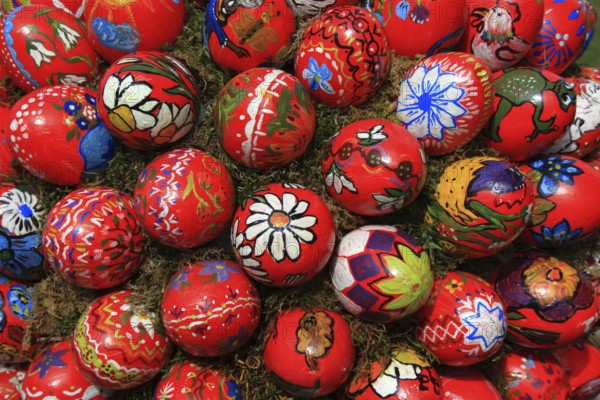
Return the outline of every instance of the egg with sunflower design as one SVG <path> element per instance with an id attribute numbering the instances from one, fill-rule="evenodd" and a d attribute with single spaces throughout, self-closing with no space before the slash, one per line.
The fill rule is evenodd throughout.
<path id="1" fill-rule="evenodd" d="M 425 223 L 432 238 L 450 254 L 461 257 L 472 258 L 484 257 L 496 253 L 509 245 L 522 233 L 531 217 L 534 202 L 533 189 L 531 184 L 515 165 L 502 159 L 489 157 L 473 157 L 456 161 L 445 169 L 440 177 L 433 197 L 430 201 L 425 214 Z"/>
<path id="2" fill-rule="evenodd" d="M 188 68 L 172 56 L 157 52 L 135 52 L 119 59 L 108 68 L 99 84 L 98 114 L 110 130 L 125 146 L 140 150 L 150 150 L 166 146 L 184 137 L 194 128 L 199 117 L 199 99 L 195 80 Z"/>
<path id="3" fill-rule="evenodd" d="M 406 232 L 392 226 L 370 225 L 358 228 L 345 235 L 338 245 L 331 263 L 331 281 L 337 297 L 348 312 L 365 320 L 376 322 L 389 322 L 398 320 L 414 313 L 426 302 L 431 291 L 434 278 L 428 254 L 418 242 Z"/>
<path id="4" fill-rule="evenodd" d="M 0 363 L 22 363 L 30 360 L 37 348 L 36 340 L 38 335 L 33 331 L 31 344 L 27 345 L 24 342 L 26 330 L 26 324 L 31 323 L 33 319 L 32 309 L 33 305 L 34 288 L 29 284 L 13 281 L 3 276 L 0 276 Z"/>
<path id="5" fill-rule="evenodd" d="M 22 382 L 26 373 L 27 366 L 22 364 L 0 364 L 0 398 L 6 400 L 22 400 L 25 396 L 22 390 Z"/>
<path id="6" fill-rule="evenodd" d="M 286 392 L 296 397 L 307 398 L 313 398 L 322 396 L 332 393 L 342 386 L 349 376 L 353 367 L 355 358 L 355 349 L 353 344 L 349 325 L 341 315 L 333 311 L 317 308 L 310 309 L 290 309 L 279 312 L 269 334 L 263 353 L 263 359 L 264 365 L 274 383 Z"/>
<path id="7" fill-rule="evenodd" d="M 58 185 L 74 186 L 103 174 L 109 161 L 113 158 L 115 150 L 114 139 L 105 125 L 99 119 L 96 107 L 96 92 L 82 87 L 61 85 L 42 88 L 29 93 L 20 99 L 12 108 L 8 116 L 6 132 L 9 148 L 21 166 L 36 177 L 46 182 Z"/>

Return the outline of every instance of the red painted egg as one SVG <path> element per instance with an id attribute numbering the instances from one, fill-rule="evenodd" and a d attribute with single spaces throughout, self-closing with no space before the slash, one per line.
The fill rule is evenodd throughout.
<path id="1" fill-rule="evenodd" d="M 390 45 L 397 56 L 406 56 L 413 59 L 417 54 L 429 56 L 451 50 L 455 47 L 464 31 L 467 24 L 468 12 L 468 3 L 464 0 L 443 0 L 439 1 L 421 0 L 375 0 L 369 8 L 381 22 L 389 39 Z"/>
<path id="2" fill-rule="evenodd" d="M 445 370 L 441 375 L 440 379 L 441 383 L 442 399 L 447 400 L 502 400 L 502 397 L 498 390 L 482 373 L 475 369 L 471 368 L 465 368 L 463 369 L 456 368 Z"/>
<path id="3" fill-rule="evenodd" d="M 17 175 L 17 169 L 16 171 L 17 162 L 9 147 L 8 140 L 8 136 L 6 133 L 6 122 L 10 113 L 10 109 L 2 106 L 0 106 L 0 181 L 9 180 Z"/>
<path id="4" fill-rule="evenodd" d="M 80 287 L 92 289 L 104 289 L 120 285 L 128 280 L 136 274 L 145 258 L 144 248 L 146 244 L 141 225 L 136 218 L 134 201 L 130 195 L 112 188 L 99 186 L 79 189 L 62 198 L 49 212 L 43 232 L 43 247 L 47 262 L 68 281 Z"/>
<path id="5" fill-rule="evenodd" d="M 221 145 L 230 157 L 246 167 L 260 169 L 278 168 L 288 164 L 304 153 L 313 137 L 316 125 L 315 107 L 308 93 L 296 77 L 281 70 L 270 68 L 256 68 L 241 73 L 232 78 L 222 90 L 216 101 L 214 115 L 215 127 Z"/>
<path id="6" fill-rule="evenodd" d="M 521 234 L 530 220 L 534 203 L 533 189 L 531 184 L 521 172 L 512 164 L 499 158 L 483 157 L 473 157 L 456 161 L 445 169 L 440 177 L 433 197 L 430 201 L 425 216 L 425 222 L 433 239 L 447 252 L 460 257 L 475 258 L 488 256 L 505 248 Z"/>
<path id="7" fill-rule="evenodd" d="M 572 390 L 571 394 L 571 398 L 576 400 L 595 399 L 600 393 L 600 350 L 587 340 L 579 340 L 568 345 L 551 350 L 552 355 L 557 359 L 560 365 L 565 371 Z"/>
<path id="8" fill-rule="evenodd" d="M 487 124 L 493 112 L 493 100 L 494 88 L 492 82 L 492 73 L 482 60 L 475 56 L 465 53 L 451 52 L 428 57 L 417 63 L 404 77 L 401 83 L 396 110 L 399 119 L 405 124 L 405 128 L 420 141 L 427 154 L 433 156 L 448 154 L 472 140 Z"/>
<path id="9" fill-rule="evenodd" d="M 198 95 L 195 80 L 190 71 L 180 62 L 167 54 L 155 52 L 136 52 L 120 59 L 111 65 L 104 75 L 99 85 L 98 113 L 100 118 L 117 138 L 126 146 L 141 150 L 150 150 L 168 145 L 182 138 L 190 132 L 198 120 L 199 110 Z"/>
<path id="10" fill-rule="evenodd" d="M 436 279 L 434 283 L 432 293 L 428 301 L 417 313 L 419 321 L 417 328 L 417 337 L 436 357 L 442 364 L 454 366 L 465 366 L 475 364 L 488 358 L 499 350 L 505 338 L 507 329 L 504 304 L 491 285 L 475 275 L 465 272 L 453 271 L 447 273 L 446 277 Z"/>
<path id="11" fill-rule="evenodd" d="M 577 59 L 585 52 L 592 40 L 594 35 L 597 19 L 597 14 L 594 5 L 589 1 L 585 0 L 581 0 L 583 5 L 585 9 L 585 30 L 583 43 L 580 52 L 581 53 L 577 55 Z"/>
<path id="12" fill-rule="evenodd" d="M 538 247 L 556 247 L 576 242 L 592 235 L 594 231 L 600 228 L 600 208 L 585 206 L 596 204 L 600 185 L 600 172 L 595 170 L 592 166 L 581 160 L 567 156 L 558 155 L 537 158 L 518 167 L 534 185 L 535 199 L 532 218 L 527 228 L 520 237 L 521 240 Z"/>
<path id="13" fill-rule="evenodd" d="M 354 6 L 358 5 L 359 1 L 355 0 L 289 0 L 287 2 L 297 17 L 303 17 L 314 16 L 332 8 L 349 5 Z"/>
<path id="14" fill-rule="evenodd" d="M 71 338 L 50 345 L 43 351 L 36 356 L 29 367 L 22 384 L 27 399 L 38 399 L 83 400 L 101 400 L 108 399 L 112 392 L 100 388 L 87 381 L 77 368 L 71 344 Z"/>
<path id="15" fill-rule="evenodd" d="M 438 400 L 442 399 L 439 376 L 427 359 L 411 348 L 401 347 L 393 350 L 384 363 L 376 361 L 361 370 L 357 371 L 355 375 L 346 388 L 344 395 L 339 397 L 344 400 L 375 400 L 379 399 L 400 400 L 412 399 L 417 400 Z"/>
<path id="16" fill-rule="evenodd" d="M 124 390 L 145 384 L 156 376 L 168 361 L 174 348 L 168 338 L 155 329 L 159 320 L 153 313 L 147 314 L 140 305 L 144 301 L 141 297 L 127 290 L 106 294 L 93 302 L 79 320 L 76 326 L 72 345 L 78 367 L 87 380 L 102 388 L 116 390 Z"/>
<path id="17" fill-rule="evenodd" d="M 12 108 L 8 118 L 6 132 L 10 149 L 21 165 L 34 176 L 49 183 L 60 185 L 77 185 L 88 179 L 95 178 L 105 170 L 115 151 L 114 140 L 105 125 L 99 121 L 96 109 L 95 92 L 85 88 L 61 85 L 39 89 L 21 98 Z"/>
<path id="18" fill-rule="evenodd" d="M 41 250 L 42 237 L 39 233 L 45 218 L 41 203 L 37 195 L 30 186 L 6 182 L 0 184 L 0 273 L 11 278 L 23 281 L 35 281 L 40 280 L 46 276 L 44 269 L 44 261 Z"/>
<path id="19" fill-rule="evenodd" d="M 506 382 L 506 388 L 507 395 L 506 399 L 510 400 L 533 399 L 541 399 L 564 400 L 570 399 L 569 394 L 571 389 L 564 370 L 555 359 L 546 351 L 526 349 L 521 349 L 507 354 L 500 363 L 500 371 L 503 375 Z"/>
<path id="20" fill-rule="evenodd" d="M 549 70 L 557 74 L 562 73 L 583 51 L 583 44 L 586 37 L 586 6 L 582 0 L 544 0 L 544 13 L 543 24 L 525 59 L 527 63 L 535 67 Z"/>
<path id="21" fill-rule="evenodd" d="M 298 286 L 313 278 L 323 269 L 333 252 L 336 238 L 334 220 L 326 203 L 312 190 L 296 184 L 283 183 L 266 185 L 247 199 L 236 211 L 231 231 L 231 240 L 236 260 L 253 279 L 268 286 L 283 287 Z"/>
<path id="22" fill-rule="evenodd" d="M 345 208 L 357 214 L 369 216 L 390 214 L 407 206 L 418 196 L 425 183 L 427 174 L 425 153 L 415 138 L 401 125 L 381 119 L 369 119 L 355 122 L 344 127 L 332 137 L 325 149 L 321 166 L 326 188 L 329 194 Z"/>
<path id="23" fill-rule="evenodd" d="M 0 399 L 7 400 L 21 400 L 26 397 L 22 390 L 22 382 L 26 373 L 26 366 L 22 365 L 4 364 L 0 364 Z"/>
<path id="24" fill-rule="evenodd" d="M 576 339 L 589 332 L 599 317 L 598 305 L 594 289 L 588 277 L 567 263 L 542 252 L 531 251 L 514 258 L 497 271 L 494 281 L 494 287 L 506 306 L 508 325 L 508 340 L 526 347 L 539 348 L 548 348 L 563 345 Z"/>
<path id="25" fill-rule="evenodd" d="M 125 55 L 137 51 L 159 51 L 165 47 L 170 45 L 182 34 L 185 16 L 185 5 L 183 1 L 177 0 L 150 0 L 146 1 L 136 0 L 125 1 L 116 3 L 111 0 L 90 0 L 85 2 L 83 17 L 89 37 L 90 43 L 103 59 L 111 63 Z"/>
<path id="26" fill-rule="evenodd" d="M 205 152 L 191 148 L 181 148 L 170 151 L 159 156 L 146 166 L 139 178 L 134 192 L 137 214 L 147 233 L 151 238 L 164 245 L 182 249 L 198 247 L 214 239 L 227 227 L 233 214 L 235 203 L 235 191 L 231 177 L 225 166 L 214 157 Z"/>
<path id="27" fill-rule="evenodd" d="M 224 260 L 209 260 L 186 265 L 173 276 L 164 292 L 161 307 L 163 324 L 170 339 L 183 350 L 195 356 L 206 357 L 216 357 L 232 353 L 242 347 L 251 337 L 259 324 L 261 308 L 260 295 L 251 281 L 244 273 L 240 266 L 232 262 Z"/>
<path id="28" fill-rule="evenodd" d="M 186 360 L 174 364 L 167 373 L 163 376 L 159 382 L 154 396 L 154 400 L 174 400 L 186 397 L 191 399 L 242 400 L 242 395 L 241 390 L 235 381 L 228 378 L 224 373 L 217 369 L 201 366 Z"/>
<path id="29" fill-rule="evenodd" d="M 41 5 L 54 7 L 61 11 L 79 18 L 81 18 L 83 14 L 83 0 L 71 0 L 64 2 L 61 0 L 2 0 L 0 3 L 2 9 L 6 14 L 18 7 L 34 4 L 39 7 Z"/>
<path id="30" fill-rule="evenodd" d="M 240 72 L 266 64 L 272 64 L 279 66 L 285 62 L 292 43 L 292 37 L 296 30 L 296 23 L 293 11 L 285 0 L 265 0 L 250 2 L 239 0 L 209 0 L 206 8 L 203 33 L 206 46 L 214 62 L 220 67 Z"/>
<path id="31" fill-rule="evenodd" d="M 348 323 L 336 312 L 315 308 L 310 310 L 296 309 L 283 311 L 279 313 L 268 339 L 263 353 L 264 367 L 270 372 L 272 380 L 282 389 L 294 396 L 303 397 L 319 397 L 333 392 L 342 386 L 351 373 L 355 358 L 355 352 Z"/>
<path id="32" fill-rule="evenodd" d="M 295 64 L 296 75 L 314 98 L 319 102 L 332 107 L 344 108 L 350 105 L 357 106 L 373 97 L 386 78 L 391 65 L 390 47 L 381 22 L 370 12 L 364 8 L 353 6 L 334 7 L 319 16 L 304 30 L 296 55 Z"/>
<path id="33" fill-rule="evenodd" d="M 16 363 L 28 361 L 36 350 L 36 344 L 34 344 L 25 349 L 23 342 L 25 331 L 25 325 L 32 321 L 33 297 L 34 291 L 33 287 L 28 284 L 14 282 L 3 276 L 0 276 L 0 363 Z M 36 335 L 34 334 L 33 338 L 35 342 Z"/>
<path id="34" fill-rule="evenodd" d="M 539 0 L 477 0 L 468 2 L 470 15 L 467 30 L 462 36 L 457 49 L 463 51 L 469 52 L 479 57 L 494 71 L 504 69 L 514 65 L 524 58 L 536 39 L 544 18 L 544 3 Z"/>
<path id="35" fill-rule="evenodd" d="M 406 232 L 391 226 L 370 225 L 361 227 L 345 235 L 339 243 L 331 264 L 331 279 L 336 295 L 347 311 L 363 319 L 376 322 L 388 322 L 398 320 L 412 314 L 426 302 L 431 292 L 434 278 L 428 254 L 418 242 Z"/>
<path id="36" fill-rule="evenodd" d="M 0 24 L 0 59 L 13 80 L 23 91 L 31 91 L 41 87 L 56 85 L 84 85 L 92 81 L 96 72 L 98 60 L 97 56 L 90 44 L 82 22 L 76 18 L 54 7 L 35 5 L 30 5 L 15 9 L 6 15 Z"/>
<path id="37" fill-rule="evenodd" d="M 575 85 L 566 81 L 550 71 L 527 68 L 519 68 L 499 71 L 494 74 L 494 86 L 495 90 L 494 105 L 494 112 L 487 127 L 483 131 L 483 137 L 487 145 L 512 161 L 522 161 L 530 159 L 540 154 L 551 146 L 555 141 L 559 139 L 567 127 L 573 122 L 575 115 L 576 93 L 574 89 Z"/>

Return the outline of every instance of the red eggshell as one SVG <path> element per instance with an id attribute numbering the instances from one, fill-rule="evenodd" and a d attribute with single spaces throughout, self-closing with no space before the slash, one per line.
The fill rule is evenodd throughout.
<path id="1" fill-rule="evenodd" d="M 296 184 L 283 183 L 266 185 L 239 206 L 232 221 L 231 240 L 236 260 L 253 279 L 268 286 L 283 287 L 298 286 L 312 279 L 323 269 L 333 252 L 336 238 L 334 220 L 326 203 L 312 190 Z"/>
<path id="2" fill-rule="evenodd" d="M 496 387 L 482 373 L 477 370 L 472 368 L 464 369 L 446 369 L 440 376 L 442 396 L 442 400 L 502 400 L 502 397 Z"/>
<path id="3" fill-rule="evenodd" d="M 443 278 L 436 279 L 434 283 L 432 293 L 428 301 L 417 313 L 419 321 L 417 328 L 417 337 L 436 357 L 440 363 L 453 366 L 465 366 L 475 364 L 488 358 L 499 350 L 505 338 L 507 327 L 505 317 L 505 308 L 492 286 L 477 276 L 466 272 L 452 271 Z"/>
<path id="4" fill-rule="evenodd" d="M 32 320 L 33 296 L 33 287 L 27 284 L 23 284 L 12 281 L 3 276 L 0 276 L 0 363 L 16 363 L 28 361 L 36 350 L 37 346 L 35 342 L 37 334 L 33 334 L 34 344 L 24 349 L 23 342 L 25 331 L 25 325 Z"/>
<path id="5" fill-rule="evenodd" d="M 143 234 L 141 225 L 136 218 L 134 201 L 130 195 L 114 189 L 102 186 L 79 189 L 62 198 L 49 212 L 43 234 L 44 253 L 49 264 L 68 281 L 80 287 L 92 289 L 105 289 L 122 284 L 135 275 L 145 259 L 145 250 L 146 240 Z"/>
<path id="6" fill-rule="evenodd" d="M 50 345 L 43 350 L 30 364 L 22 384 L 27 399 L 44 399 L 48 396 L 62 400 L 103 400 L 109 398 L 110 392 L 95 386 L 84 378 L 77 367 L 71 345 L 71 338 Z"/>
<path id="7" fill-rule="evenodd" d="M 552 354 L 558 361 L 565 371 L 572 390 L 571 397 L 576 400 L 593 399 L 600 393 L 600 350 L 587 340 L 580 340 L 566 346 L 551 350 Z"/>
<path id="8" fill-rule="evenodd" d="M 62 0 L 2 0 L 0 4 L 2 9 L 6 14 L 18 7 L 31 4 L 55 7 L 61 11 L 79 18 L 81 18 L 83 14 L 83 0 L 71 0 L 63 2 Z"/>
<path id="9" fill-rule="evenodd" d="M 295 309 L 283 311 L 279 313 L 266 344 L 263 355 L 264 365 L 271 375 L 272 380 L 281 388 L 290 394 L 301 397 L 319 397 L 333 392 L 343 384 L 349 376 L 355 360 L 355 350 L 352 342 L 350 329 L 348 324 L 341 315 L 332 311 L 315 308 L 310 310 Z"/>
<path id="10" fill-rule="evenodd" d="M 304 31 L 296 54 L 295 65 L 296 75 L 311 94 L 317 101 L 332 107 L 344 108 L 350 105 L 358 106 L 373 97 L 386 78 L 391 66 L 389 43 L 381 23 L 374 15 L 364 8 L 351 6 L 333 8 L 318 16 Z"/>
<path id="11" fill-rule="evenodd" d="M 204 39 L 211 57 L 217 66 L 240 72 L 266 64 L 282 65 L 285 61 L 292 44 L 292 37 L 296 30 L 296 23 L 293 11 L 285 0 L 265 0 L 253 2 L 246 2 L 239 0 L 227 2 L 220 0 L 210 0 L 206 8 L 204 24 Z"/>
<path id="12" fill-rule="evenodd" d="M 16 160 L 12 153 L 8 144 L 8 136 L 6 135 L 7 121 L 10 114 L 10 109 L 2 106 L 0 106 L 0 181 L 9 180 L 17 175 L 16 164 Z"/>
<path id="13" fill-rule="evenodd" d="M 173 350 L 172 343 L 156 329 L 157 319 L 154 314 L 147 315 L 136 305 L 143 299 L 127 290 L 106 294 L 95 300 L 81 317 L 76 325 L 72 345 L 77 366 L 87 380 L 102 388 L 117 390 L 129 389 L 145 384 L 156 376 L 169 360 Z"/>
<path id="14" fill-rule="evenodd" d="M 578 66 L 574 72 L 574 76 L 591 80 L 597 83 L 600 83 L 600 68 L 593 66 L 582 65 L 584 66 Z"/>
<path id="15" fill-rule="evenodd" d="M 415 65 L 404 77 L 400 85 L 400 90 L 396 110 L 398 116 L 410 133 L 418 139 L 428 155 L 436 156 L 450 153 L 472 140 L 487 124 L 492 114 L 494 89 L 491 71 L 481 59 L 471 54 L 454 52 L 449 52 L 426 58 Z M 434 80 L 435 86 L 429 87 Z"/>
<path id="16" fill-rule="evenodd" d="M 418 196 L 426 180 L 425 152 L 414 137 L 401 125 L 381 119 L 369 119 L 355 122 L 343 127 L 330 141 L 325 149 L 321 166 L 326 188 L 329 194 L 345 208 L 357 214 L 369 216 L 390 214 L 407 206 Z"/>
<path id="17" fill-rule="evenodd" d="M 239 265 L 225 260 L 209 260 L 186 265 L 173 276 L 164 291 L 161 307 L 163 324 L 170 339 L 183 350 L 195 356 L 208 357 L 216 357 L 231 353 L 242 347 L 252 336 L 260 321 L 261 302 L 258 291 Z"/>
<path id="18" fill-rule="evenodd" d="M 25 397 L 22 391 L 22 382 L 26 372 L 26 366 L 22 365 L 4 364 L 0 364 L 0 399 L 7 400 L 21 400 Z"/>
<path id="19" fill-rule="evenodd" d="M 487 145 L 512 161 L 522 161 L 530 159 L 542 153 L 561 137 L 567 126 L 573 122 L 576 110 L 575 104 L 576 100 L 575 85 L 566 81 L 553 72 L 531 68 L 519 68 L 499 71 L 494 74 L 495 95 L 494 100 L 494 113 L 491 118 L 488 126 L 483 132 L 483 137 Z"/>
<path id="20" fill-rule="evenodd" d="M 153 239 L 164 245 L 182 249 L 198 247 L 214 239 L 227 227 L 233 213 L 235 204 L 235 191 L 230 174 L 224 165 L 214 157 L 202 151 L 191 148 L 182 148 L 169 151 L 159 156 L 146 166 L 139 178 L 134 192 L 137 214 L 144 227 L 147 234 Z"/>
<path id="21" fill-rule="evenodd" d="M 0 57 L 6 69 L 15 83 L 24 91 L 31 91 L 41 87 L 63 84 L 68 85 L 83 85 L 92 81 L 96 72 L 98 58 L 90 44 L 82 22 L 78 19 L 54 7 L 38 5 L 29 5 L 14 10 L 7 14 L 0 24 Z"/>

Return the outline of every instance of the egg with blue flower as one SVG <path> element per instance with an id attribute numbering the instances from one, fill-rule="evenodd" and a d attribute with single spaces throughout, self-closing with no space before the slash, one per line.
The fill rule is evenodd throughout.
<path id="1" fill-rule="evenodd" d="M 30 323 L 33 319 L 33 299 L 34 291 L 33 287 L 26 283 L 18 283 L 0 275 L 0 363 L 20 363 L 29 360 L 37 348 L 35 341 L 37 334 L 33 331 L 33 343 L 28 347 L 24 345 L 24 339 L 26 331 L 26 324 Z"/>

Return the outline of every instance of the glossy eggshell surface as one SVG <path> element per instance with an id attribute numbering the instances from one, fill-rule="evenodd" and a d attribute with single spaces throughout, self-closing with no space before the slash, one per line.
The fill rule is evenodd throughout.
<path id="1" fill-rule="evenodd" d="M 502 400 L 502 397 L 497 388 L 478 370 L 472 368 L 456 369 L 449 369 L 443 372 L 440 377 L 442 397 L 443 400 Z"/>
<path id="2" fill-rule="evenodd" d="M 454 271 L 448 273 L 445 277 L 436 279 L 434 283 L 432 293 L 428 301 L 418 312 L 417 338 L 431 351 L 442 364 L 453 366 L 467 366 L 483 361 L 498 351 L 502 345 L 507 331 L 507 323 L 505 317 L 505 309 L 501 299 L 496 293 L 491 285 L 475 275 L 466 272 Z"/>
<path id="3" fill-rule="evenodd" d="M 573 399 L 577 400 L 594 399 L 600 392 L 600 350 L 587 340 L 583 339 L 574 342 L 568 345 L 551 350 L 552 355 L 554 356 L 565 371 L 572 390 L 571 394 Z"/>
<path id="4" fill-rule="evenodd" d="M 324 151 L 321 167 L 326 188 L 329 194 L 345 208 L 357 214 L 368 216 L 391 214 L 407 206 L 418 196 L 425 183 L 427 174 L 425 152 L 415 138 L 401 125 L 381 119 L 368 119 L 357 121 L 345 126 L 331 138 Z"/>
<path id="5" fill-rule="evenodd" d="M 22 382 L 25 376 L 27 367 L 26 365 L 0 364 L 0 399 L 7 400 L 21 400 L 24 398 L 22 390 Z"/>
<path id="6" fill-rule="evenodd" d="M 61 11 L 79 18 L 81 18 L 83 14 L 83 1 L 81 0 L 68 1 L 64 3 L 62 1 L 50 0 L 2 0 L 0 3 L 1 10 L 6 14 L 18 7 L 33 4 L 37 6 L 41 5 L 55 7 Z"/>
<path id="7" fill-rule="evenodd" d="M 145 258 L 146 239 L 143 234 L 141 225 L 136 218 L 134 202 L 130 195 L 112 188 L 99 186 L 79 189 L 62 198 L 49 212 L 43 232 L 43 248 L 47 261 L 64 279 L 80 287 L 92 289 L 106 289 L 124 283 L 136 274 Z"/>
<path id="8" fill-rule="evenodd" d="M 26 349 L 22 346 L 25 333 L 25 325 L 32 320 L 33 298 L 34 292 L 33 287 L 28 284 L 12 281 L 3 276 L 0 276 L 0 363 L 13 363 L 24 362 L 30 359 L 36 349 L 35 344 Z M 34 332 L 34 341 L 36 336 Z"/>
<path id="9" fill-rule="evenodd" d="M 66 13 L 51 6 L 35 5 L 28 5 L 16 9 L 7 14 L 0 24 L 0 58 L 6 69 L 13 80 L 21 89 L 27 92 L 42 87 L 61 84 L 70 85 L 83 85 L 92 81 L 96 72 L 98 57 L 88 41 L 87 35 L 81 21 Z"/>
<path id="10" fill-rule="evenodd" d="M 487 145 L 512 161 L 524 161 L 539 155 L 561 137 L 567 126 L 573 122 L 576 110 L 576 94 L 573 83 L 566 81 L 556 74 L 549 71 L 532 68 L 513 68 L 495 72 L 494 77 L 495 96 L 494 101 L 494 112 L 487 127 L 483 131 L 483 137 Z"/>
<path id="11" fill-rule="evenodd" d="M 126 146 L 140 150 L 151 150 L 168 145 L 182 138 L 192 130 L 198 118 L 199 108 L 196 82 L 189 69 L 176 59 L 166 54 L 157 52 L 136 52 L 119 59 L 108 68 L 99 84 L 98 93 L 98 113 L 100 118 L 117 138 Z"/>
<path id="12" fill-rule="evenodd" d="M 532 185 L 514 165 L 502 159 L 487 157 L 473 157 L 456 161 L 445 169 L 440 178 L 433 196 L 429 203 L 425 216 L 425 223 L 428 227 L 431 237 L 448 252 L 458 256 L 472 258 L 484 257 L 495 253 L 506 247 L 519 236 L 529 221 L 532 213 L 534 199 Z"/>
<path id="13" fill-rule="evenodd" d="M 401 83 L 396 109 L 397 115 L 410 133 L 418 139 L 428 155 L 434 156 L 447 154 L 466 144 L 476 136 L 488 122 L 492 114 L 494 88 L 491 71 L 480 58 L 466 53 L 450 52 L 428 57 L 417 63 L 404 77 Z"/>
<path id="14" fill-rule="evenodd" d="M 196 356 L 207 357 L 220 356 L 234 352 L 243 346 L 253 334 L 259 324 L 261 307 L 260 296 L 255 287 L 239 265 L 225 260 L 209 260 L 186 265 L 173 276 L 164 292 L 161 307 L 163 324 L 170 339 L 183 350 Z"/>
<path id="15" fill-rule="evenodd" d="M 12 153 L 8 144 L 8 137 L 6 133 L 7 124 L 6 122 L 10 113 L 10 109 L 0 105 L 0 182 L 8 180 L 17 175 L 16 166 L 17 161 Z"/>
<path id="16" fill-rule="evenodd" d="M 341 239 L 331 263 L 331 279 L 336 295 L 347 311 L 360 318 L 376 322 L 388 322 L 398 320 L 413 313 L 426 302 L 430 294 L 434 278 L 428 254 L 416 240 L 405 232 L 391 226 L 371 225 L 361 227 L 347 234 Z"/>
<path id="17" fill-rule="evenodd" d="M 145 167 L 139 178 L 134 192 L 137 214 L 147 234 L 153 239 L 164 245 L 181 249 L 198 247 L 214 239 L 229 223 L 235 207 L 235 191 L 231 177 L 225 166 L 214 157 L 203 151 L 191 148 L 179 148 L 160 155 Z"/>
<path id="18" fill-rule="evenodd" d="M 80 184 L 86 179 L 96 177 L 103 172 L 114 155 L 115 147 L 114 140 L 106 127 L 99 119 L 97 113 L 95 92 L 86 88 L 62 85 L 39 89 L 24 96 L 12 107 L 7 120 L 6 132 L 9 148 L 22 166 L 34 176 L 48 183 L 71 186 Z"/>
<path id="19" fill-rule="evenodd" d="M 336 238 L 334 220 L 327 205 L 314 191 L 297 184 L 284 183 L 266 185 L 243 202 L 235 213 L 231 230 L 231 240 L 236 260 L 254 280 L 266 285 L 278 287 L 288 287 L 301 285 L 314 277 L 323 269 L 333 252 Z"/>
<path id="20" fill-rule="evenodd" d="M 357 106 L 365 102 L 373 96 L 385 80 L 391 65 L 390 50 L 387 37 L 379 20 L 370 12 L 364 8 L 352 6 L 331 8 L 319 16 L 305 29 L 296 54 L 295 65 L 296 75 L 316 101 L 332 107 L 344 108 L 350 105 Z"/>
<path id="21" fill-rule="evenodd" d="M 498 270 L 494 282 L 494 287 L 506 306 L 508 325 L 508 340 L 523 346 L 537 348 L 548 348 L 563 345 L 588 333 L 598 319 L 598 303 L 591 281 L 584 274 L 568 264 L 556 258 L 543 253 L 531 251 L 514 258 Z"/>
<path id="22" fill-rule="evenodd" d="M 282 389 L 293 396 L 306 397 L 319 397 L 333 392 L 339 388 L 349 376 L 353 366 L 355 357 L 355 350 L 352 342 L 350 329 L 348 324 L 341 315 L 332 311 L 315 308 L 308 310 L 296 309 L 283 311 L 279 313 L 266 344 L 263 355 L 264 366 L 270 373 L 272 380 Z"/>
<path id="23" fill-rule="evenodd" d="M 172 353 L 173 347 L 169 339 L 156 329 L 157 319 L 154 314 L 147 314 L 137 308 L 137 301 L 143 300 L 137 296 L 133 295 L 131 291 L 125 290 L 104 295 L 93 302 L 76 324 L 72 345 L 78 367 L 87 380 L 102 388 L 117 390 L 123 390 L 143 385 L 156 376 L 168 361 Z"/>
<path id="24" fill-rule="evenodd" d="M 316 125 L 315 107 L 308 93 L 295 76 L 274 68 L 255 68 L 239 74 L 232 78 L 221 91 L 217 99 L 214 113 L 215 127 L 221 145 L 230 157 L 246 167 L 261 169 L 278 168 L 290 163 L 304 153 L 313 137 Z"/>

